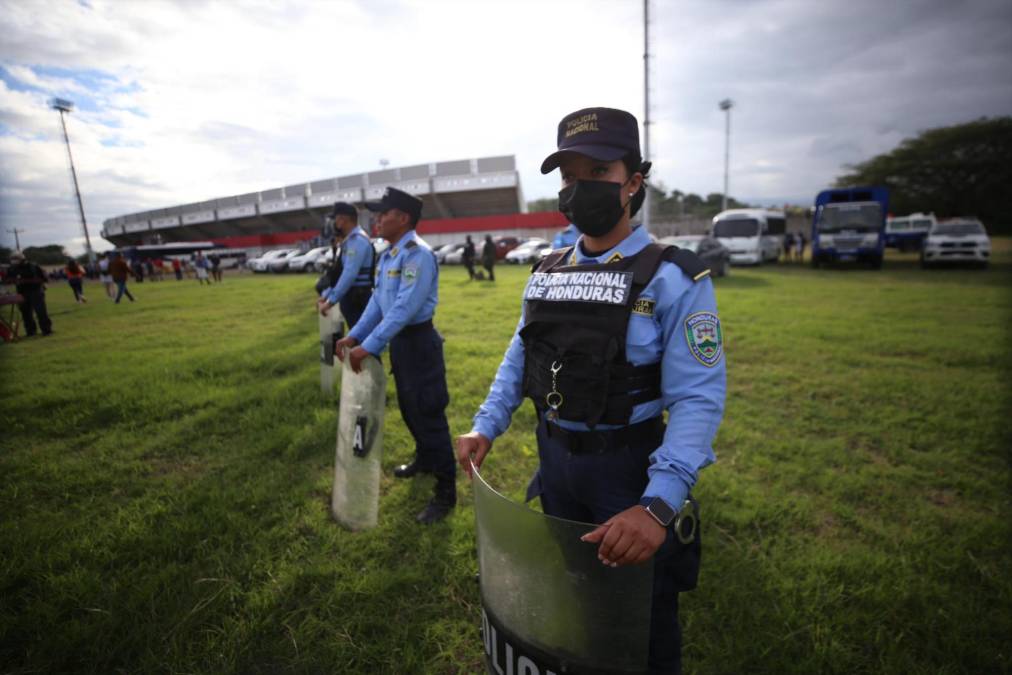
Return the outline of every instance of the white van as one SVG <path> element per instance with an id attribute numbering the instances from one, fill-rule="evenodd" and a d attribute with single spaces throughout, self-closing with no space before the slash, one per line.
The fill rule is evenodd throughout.
<path id="1" fill-rule="evenodd" d="M 743 264 L 758 265 L 768 261 L 777 261 L 781 253 L 783 236 L 786 230 L 786 217 L 782 211 L 763 209 L 734 209 L 721 212 L 713 218 L 711 231 L 713 236 L 730 250 L 732 264 Z"/>
<path id="2" fill-rule="evenodd" d="M 937 221 L 933 213 L 926 214 L 922 213 L 914 213 L 907 216 L 897 217 L 888 217 L 886 221 L 885 234 L 885 247 L 897 248 L 902 251 L 915 251 L 921 249 L 924 239 L 931 230 L 937 225 Z"/>

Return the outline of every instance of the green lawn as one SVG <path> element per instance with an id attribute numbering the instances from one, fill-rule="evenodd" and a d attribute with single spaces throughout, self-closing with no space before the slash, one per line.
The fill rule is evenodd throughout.
<path id="1" fill-rule="evenodd" d="M 471 496 L 461 477 L 461 505 L 448 521 L 425 529 L 412 520 L 431 492 L 431 478 L 395 483 L 391 467 L 409 458 L 412 446 L 390 386 L 379 527 L 364 533 L 345 532 L 328 517 L 337 405 L 319 394 L 317 332 L 310 277 L 245 275 L 211 288 L 173 281 L 133 285 L 137 303 L 115 306 L 90 284 L 88 306 L 73 305 L 70 289 L 58 283 L 48 293 L 56 335 L 0 346 L 3 444 L 0 465 L 0 673 L 478 673 L 482 668 Z M 1012 534 L 1009 481 L 1012 356 L 1012 247 L 1005 241 L 991 270 L 919 270 L 911 258 L 889 260 L 881 272 L 785 266 L 740 270 L 716 283 L 730 373 L 727 412 L 715 445 L 719 463 L 705 470 L 696 489 L 704 517 L 704 561 L 700 588 L 682 599 L 686 668 L 693 673 L 1007 673 L 1012 663 Z M 466 432 L 516 324 L 525 269 L 500 267 L 496 284 L 468 283 L 460 268 L 443 268 L 437 325 L 446 338 L 452 431 Z M 536 463 L 532 408 L 525 403 L 485 464 L 490 482 L 519 498 Z"/>

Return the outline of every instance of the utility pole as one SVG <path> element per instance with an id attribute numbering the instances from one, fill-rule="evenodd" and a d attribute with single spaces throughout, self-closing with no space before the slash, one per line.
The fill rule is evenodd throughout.
<path id="1" fill-rule="evenodd" d="M 650 157 L 650 108 L 649 93 L 650 89 L 649 70 L 649 0 L 644 0 L 643 4 L 644 28 L 644 118 L 643 125 L 644 131 L 643 160 L 648 161 Z M 650 189 L 647 185 L 645 189 L 645 197 L 642 209 L 642 225 L 649 233 L 650 221 Z"/>
<path id="2" fill-rule="evenodd" d="M 82 200 L 79 188 L 73 160 L 69 138 L 65 122 L 64 113 L 70 113 L 73 109 L 73 103 L 63 99 L 55 98 L 50 101 L 51 108 L 59 111 L 61 124 L 70 162 L 72 177 L 83 230 L 85 238 L 86 251 L 89 259 L 89 263 L 93 268 L 96 262 L 94 251 L 91 246 Z"/>
<path id="3" fill-rule="evenodd" d="M 734 102 L 730 99 L 725 99 L 719 102 L 719 109 L 725 112 L 725 156 L 724 179 L 724 185 L 722 199 L 722 211 L 727 209 L 727 204 L 729 185 L 729 149 L 730 127 L 730 112 Z"/>
<path id="4" fill-rule="evenodd" d="M 6 231 L 14 234 L 15 240 L 15 250 L 20 251 L 21 249 L 18 234 L 26 231 L 23 229 L 13 228 Z"/>

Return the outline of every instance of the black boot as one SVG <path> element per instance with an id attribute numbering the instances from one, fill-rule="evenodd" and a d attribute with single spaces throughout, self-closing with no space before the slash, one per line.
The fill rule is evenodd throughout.
<path id="1" fill-rule="evenodd" d="M 416 458 L 409 463 L 401 465 L 395 468 L 394 475 L 397 478 L 411 478 L 420 473 L 432 473 L 421 466 Z"/>
<path id="2" fill-rule="evenodd" d="M 455 476 L 438 476 L 434 495 L 424 509 L 416 516 L 416 520 L 424 525 L 432 524 L 446 518 L 455 506 L 456 502 L 456 487 Z"/>

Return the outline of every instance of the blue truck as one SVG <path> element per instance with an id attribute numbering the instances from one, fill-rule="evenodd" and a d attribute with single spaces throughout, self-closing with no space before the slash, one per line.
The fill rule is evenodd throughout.
<path id="1" fill-rule="evenodd" d="M 816 196 L 811 235 L 811 260 L 813 267 L 840 262 L 851 262 L 867 265 L 873 269 L 881 269 L 885 242 L 885 226 L 888 209 L 888 190 L 881 187 L 850 187 L 824 190 Z"/>

